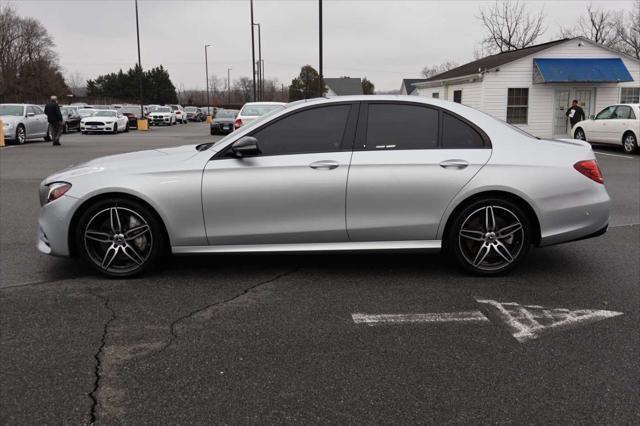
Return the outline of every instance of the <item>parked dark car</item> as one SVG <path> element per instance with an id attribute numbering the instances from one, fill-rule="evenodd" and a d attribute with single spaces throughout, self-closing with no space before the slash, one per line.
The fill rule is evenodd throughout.
<path id="1" fill-rule="evenodd" d="M 71 131 L 80 131 L 80 122 L 82 117 L 80 115 L 77 108 L 66 106 L 61 107 L 61 111 L 63 119 L 63 133 L 67 133 Z"/>
<path id="2" fill-rule="evenodd" d="M 231 133 L 234 129 L 234 121 L 239 112 L 238 110 L 224 109 L 218 109 L 216 114 L 210 126 L 210 131 L 211 135 L 222 134 L 226 134 Z"/>
<path id="3" fill-rule="evenodd" d="M 128 118 L 128 125 L 129 129 L 137 129 L 137 121 L 140 115 L 140 107 L 123 107 L 118 110 Z"/>
<path id="4" fill-rule="evenodd" d="M 185 109 L 188 121 L 199 122 L 203 121 L 203 113 L 200 108 L 192 106 L 187 106 Z"/>

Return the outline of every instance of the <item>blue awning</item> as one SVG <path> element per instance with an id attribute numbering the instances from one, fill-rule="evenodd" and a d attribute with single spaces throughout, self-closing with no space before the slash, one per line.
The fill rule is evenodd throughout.
<path id="1" fill-rule="evenodd" d="M 567 59 L 559 58 L 534 58 L 534 83 L 582 83 L 629 82 L 634 80 L 620 58 Z"/>

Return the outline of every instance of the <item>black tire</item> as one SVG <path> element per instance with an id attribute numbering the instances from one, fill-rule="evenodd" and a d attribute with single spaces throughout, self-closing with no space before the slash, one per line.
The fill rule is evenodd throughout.
<path id="1" fill-rule="evenodd" d="M 127 278 L 142 274 L 153 269 L 165 253 L 166 243 L 162 225 L 156 215 L 145 205 L 139 201 L 126 198 L 112 198 L 97 202 L 85 211 L 80 218 L 75 233 L 75 241 L 76 247 L 81 256 L 93 269 L 102 274 L 115 278 Z M 115 208 L 120 225 L 114 219 L 115 226 L 110 223 Z"/>
<path id="2" fill-rule="evenodd" d="M 574 139 L 578 139 L 580 140 L 587 141 L 585 132 L 584 131 L 582 128 L 577 128 L 575 132 L 574 133 Z"/>
<path id="3" fill-rule="evenodd" d="M 118 128 L 117 124 L 114 124 L 114 127 L 112 132 L 113 134 L 117 134 L 118 132 Z"/>
<path id="4" fill-rule="evenodd" d="M 453 256 L 458 264 L 468 272 L 476 275 L 487 276 L 502 274 L 516 267 L 527 254 L 531 243 L 531 228 L 530 220 L 526 212 L 516 204 L 506 199 L 494 198 L 486 198 L 474 202 L 461 209 L 453 218 L 446 237 L 446 248 Z M 507 236 L 501 237 L 501 232 Z"/>
<path id="5" fill-rule="evenodd" d="M 125 126 L 125 130 L 124 131 L 125 133 L 129 132 L 130 127 L 128 122 Z"/>
<path id="6" fill-rule="evenodd" d="M 63 134 L 67 134 L 69 132 L 69 128 L 67 123 L 64 123 L 63 128 Z"/>
<path id="7" fill-rule="evenodd" d="M 83 131 L 81 131 L 82 136 L 83 135 L 87 134 L 87 132 Z"/>
<path id="8" fill-rule="evenodd" d="M 27 139 L 26 131 L 23 125 L 18 125 L 16 129 L 16 134 L 15 143 L 19 145 L 21 145 L 25 143 Z"/>
<path id="9" fill-rule="evenodd" d="M 625 153 L 630 154 L 634 154 L 632 153 L 638 152 L 638 141 L 636 136 L 633 132 L 629 131 L 623 135 L 622 144 L 623 149 Z"/>

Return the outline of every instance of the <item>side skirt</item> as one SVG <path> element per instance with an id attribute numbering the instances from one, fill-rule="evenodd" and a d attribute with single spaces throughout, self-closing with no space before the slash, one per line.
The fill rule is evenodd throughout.
<path id="1" fill-rule="evenodd" d="M 268 252 L 286 252 L 341 251 L 380 250 L 417 250 L 440 251 L 441 247 L 441 240 L 415 240 L 413 241 L 395 241 L 361 242 L 319 243 L 281 244 L 232 245 L 190 246 L 173 246 L 171 251 L 175 254 L 237 253 Z"/>

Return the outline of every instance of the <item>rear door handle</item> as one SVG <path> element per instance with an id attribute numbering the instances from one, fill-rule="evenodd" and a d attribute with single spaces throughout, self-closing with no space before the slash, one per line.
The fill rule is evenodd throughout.
<path id="1" fill-rule="evenodd" d="M 467 161 L 459 159 L 452 159 L 448 160 L 445 160 L 438 164 L 443 168 L 447 168 L 462 169 L 466 168 L 469 164 Z"/>
<path id="2" fill-rule="evenodd" d="M 340 165 L 335 161 L 329 160 L 320 160 L 322 161 L 317 161 L 310 164 L 309 165 L 310 168 L 320 170 L 331 170 L 336 168 Z"/>

